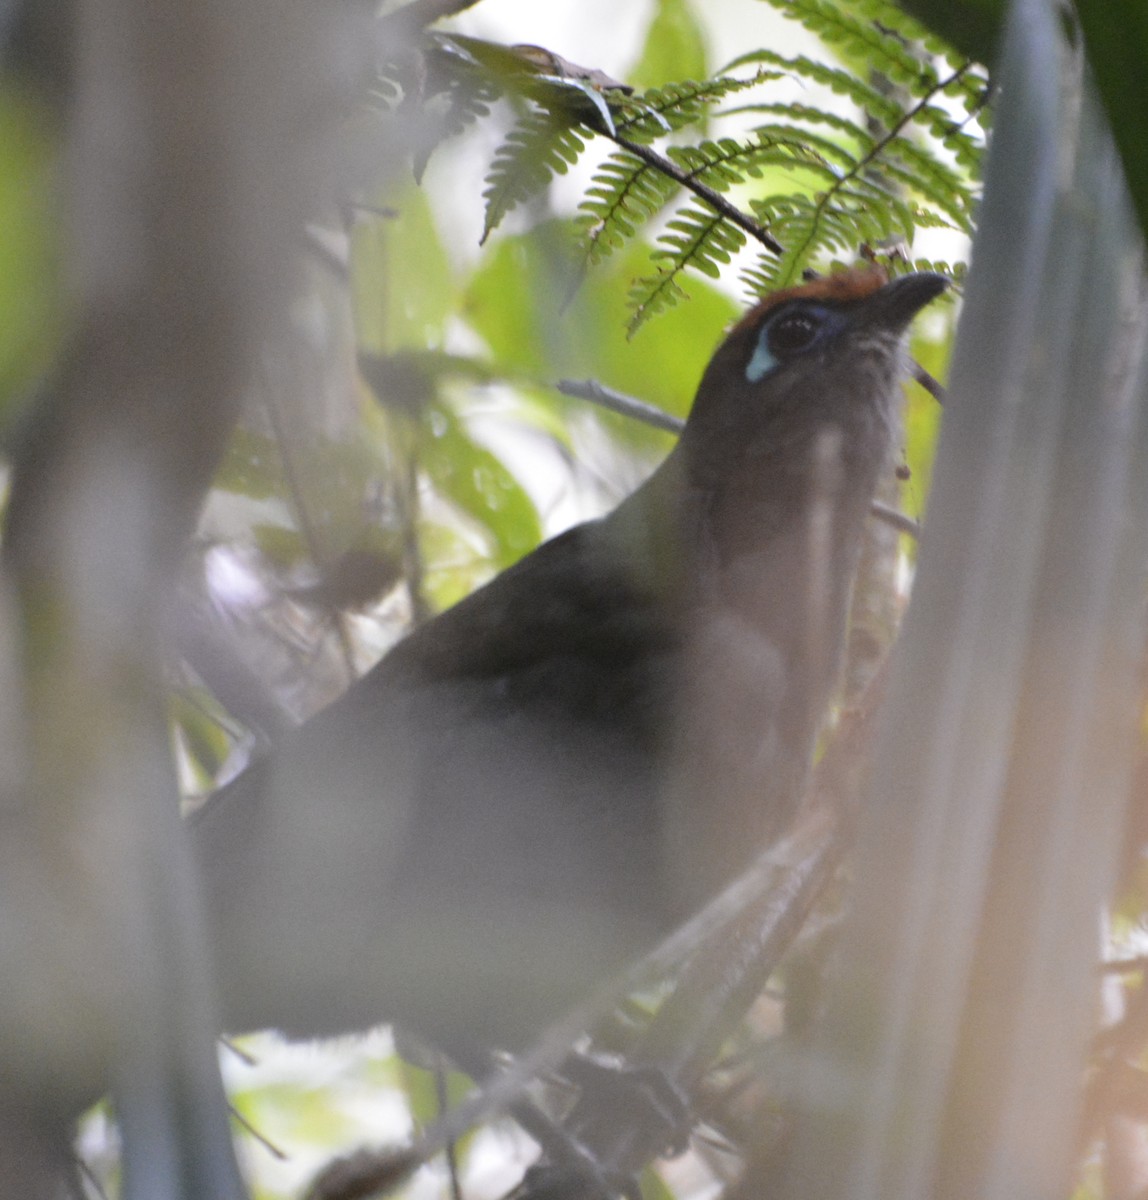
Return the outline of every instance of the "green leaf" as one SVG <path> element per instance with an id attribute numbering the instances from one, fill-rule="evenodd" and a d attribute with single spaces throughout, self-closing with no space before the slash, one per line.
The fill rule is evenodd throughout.
<path id="1" fill-rule="evenodd" d="M 499 148 L 487 177 L 487 187 L 483 194 L 487 205 L 481 241 L 485 242 L 489 235 L 513 208 L 542 191 L 556 174 L 564 174 L 577 159 L 585 145 L 582 136 L 565 120 L 552 112 L 539 110 L 529 114 L 513 129 Z"/>
<path id="2" fill-rule="evenodd" d="M 57 141 L 50 115 L 32 96 L 9 83 L 0 90 L 0 424 L 8 418 L 12 403 L 20 399 L 46 373 L 61 344 L 64 317 L 64 299 L 60 284 L 58 232 L 54 218 L 57 207 L 52 190 L 56 165 Z"/>
<path id="3" fill-rule="evenodd" d="M 1148 133 L 1148 13 L 1142 0 L 1081 0 L 1077 7 L 1090 65 L 1117 144 L 1142 230 L 1148 233 Z"/>
<path id="4" fill-rule="evenodd" d="M 946 39 L 964 55 L 986 63 L 993 61 L 998 37 L 1006 5 L 1004 0 L 900 0 L 901 5 L 937 35 Z M 1099 0 L 1097 7 L 1108 7 L 1112 0 Z"/>
<path id="5" fill-rule="evenodd" d="M 420 463 L 438 491 L 474 522 L 489 533 L 492 546 L 491 558 L 499 569 L 509 566 L 535 547 L 542 539 L 541 521 L 532 500 L 503 462 L 491 451 L 475 441 L 453 410 L 438 402 L 426 413 L 426 433 L 420 454 Z"/>
<path id="6" fill-rule="evenodd" d="M 920 31 L 892 5 L 880 2 L 880 20 L 878 20 L 873 0 L 855 6 L 867 15 L 855 16 L 850 9 L 836 0 L 766 0 L 770 5 L 818 35 L 824 43 L 849 57 L 858 57 L 868 70 L 878 70 L 893 82 L 908 87 L 927 86 L 936 80 L 935 70 L 930 64 L 917 58 L 906 44 L 906 34 Z"/>
<path id="7" fill-rule="evenodd" d="M 242 424 L 234 432 L 213 485 L 222 490 L 257 500 L 276 498 L 282 495 L 284 488 L 283 464 L 280 451 L 273 439 L 254 432 Z"/>
<path id="8" fill-rule="evenodd" d="M 635 87 L 643 89 L 658 87 L 676 80 L 706 78 L 708 74 L 707 53 L 704 31 L 688 0 L 658 0 L 641 53 L 636 63 L 627 73 L 627 78 Z"/>
<path id="9" fill-rule="evenodd" d="M 169 716 L 181 739 L 189 765 L 195 773 L 197 789 L 203 791 L 210 790 L 232 748 L 232 740 L 225 730 L 221 719 L 212 713 L 218 709 L 218 704 L 210 694 L 201 689 L 181 689 L 171 693 L 169 699 Z"/>
<path id="10" fill-rule="evenodd" d="M 570 280 L 566 251 L 575 230 L 570 223 L 555 221 L 538 226 L 529 235 L 504 239 L 486 257 L 469 286 L 464 314 L 500 363 L 547 386 L 564 377 L 589 378 L 637 396 L 679 415 L 686 411 L 706 362 L 738 307 L 726 294 L 699 280 L 690 282 L 692 303 L 644 329 L 639 341 L 629 343 L 624 332 L 630 315 L 625 299 L 632 279 L 649 272 L 649 246 L 633 242 L 591 273 L 571 303 L 563 307 Z M 649 444 L 665 444 L 665 438 L 644 430 L 633 434 Z M 554 403 L 577 404 L 582 411 L 584 403 L 554 398 Z M 612 426 L 620 430 L 630 428 L 619 418 Z"/>
<path id="11" fill-rule="evenodd" d="M 351 285 L 358 347 L 365 352 L 383 355 L 406 349 L 422 349 L 441 346 L 447 319 L 455 307 L 457 290 L 449 257 L 441 239 L 424 190 L 411 183 L 385 197 L 386 207 L 397 212 L 397 217 L 360 220 L 352 234 Z"/>
<path id="12" fill-rule="evenodd" d="M 445 1112 L 463 1102 L 474 1091 L 474 1085 L 469 1078 L 456 1071 L 447 1071 L 445 1075 L 445 1095 L 440 1095 L 440 1084 L 434 1072 L 402 1058 L 400 1062 L 400 1077 L 412 1117 L 420 1128 L 428 1128 L 443 1116 Z M 473 1138 L 472 1133 L 459 1140 L 459 1146 L 465 1146 Z"/>
<path id="13" fill-rule="evenodd" d="M 760 70 L 751 78 L 738 78 L 725 75 L 699 82 L 687 80 L 668 83 L 661 88 L 651 88 L 641 95 L 623 99 L 618 104 L 625 114 L 616 118 L 616 130 L 632 141 L 645 143 L 666 134 L 704 121 L 708 108 L 726 96 L 755 87 L 780 76 L 780 72 Z"/>

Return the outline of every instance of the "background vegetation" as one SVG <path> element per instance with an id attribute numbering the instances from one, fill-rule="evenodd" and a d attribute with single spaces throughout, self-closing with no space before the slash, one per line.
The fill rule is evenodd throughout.
<path id="1" fill-rule="evenodd" d="M 269 690 L 244 712 L 232 693 L 225 717 L 208 662 L 176 692 L 177 734 L 189 787 L 201 791 L 242 762 L 252 739 L 235 739 L 234 716 L 263 736 L 268 698 L 292 720 L 322 705 L 410 623 L 451 603 L 564 525 L 607 508 L 635 485 L 672 443 L 672 433 L 557 390 L 558 381 L 592 382 L 680 418 L 722 329 L 759 294 L 864 255 L 896 271 L 940 268 L 960 283 L 972 231 L 989 98 L 987 74 L 887 3 L 778 2 L 778 39 L 723 66 L 710 61 L 703 15 L 682 0 L 653 5 L 643 42 L 619 80 L 557 57 L 562 47 L 514 49 L 439 28 L 394 61 L 384 60 L 356 132 L 365 146 L 405 144 L 407 164 L 348 197 L 339 237 L 316 242 L 300 365 L 269 364 L 230 450 L 200 530 L 200 608 L 221 615 L 235 650 Z M 431 1080 L 377 1039 L 317 1058 L 317 1051 L 259 1047 L 257 1068 L 227 1060 L 236 1105 L 261 1133 L 289 1151 L 287 1164 L 253 1140 L 248 1155 L 269 1188 L 291 1189 L 331 1151 L 361 1138 L 398 1141 L 410 1116 L 425 1121 L 437 1110 Z M 917 519 L 926 506 L 940 405 L 922 386 L 908 388 L 901 482 L 891 482 L 886 499 Z M 465 1146 L 461 1166 L 470 1193 L 494 1194 L 520 1170 L 524 1143 L 502 1128 Z M 874 584 L 885 625 L 878 657 L 913 557 L 913 540 L 892 540 Z M 922 325 L 912 353 L 931 374 L 943 376 L 953 325 L 953 306 Z M 295 408 L 275 382 L 304 369 L 315 385 Z M 450 224 L 464 208 L 482 246 L 462 244 Z M 441 1163 L 413 1185 L 418 1192 L 446 1186 Z M 316 1070 L 332 1074 L 330 1087 L 314 1089 Z"/>
<path id="2" fill-rule="evenodd" d="M 205 502 L 182 578 L 167 660 L 170 726 L 185 795 L 205 794 L 284 730 L 324 705 L 416 622 L 449 605 L 561 528 L 611 507 L 665 454 L 706 360 L 729 322 L 761 293 L 862 257 L 897 272 L 937 268 L 954 278 L 954 303 L 920 323 L 911 349 L 925 383 L 944 378 L 980 199 L 981 161 L 993 114 L 990 76 L 1000 5 L 860 0 L 739 0 L 746 14 L 774 13 L 769 38 L 715 62 L 704 4 L 659 0 L 643 7 L 645 32 L 617 78 L 562 57 L 564 46 L 520 46 L 485 33 L 482 5 L 423 31 L 398 4 L 385 9 L 354 109 L 337 122 L 339 192 L 307 233 L 303 285 L 292 299 L 289 336 L 272 343 L 244 385 L 244 412 Z M 440 1079 L 419 1054 L 382 1033 L 321 1049 L 256 1038 L 222 1056 L 258 1195 L 293 1195 L 328 1157 L 361 1141 L 396 1143 L 466 1088 L 461 1078 Z M 37 389 L 67 355 L 77 304 L 67 246 L 55 218 L 60 186 L 59 97 L 10 70 L 0 96 L 0 419 L 10 447 L 36 422 Z M 712 1083 L 711 1141 L 643 1178 L 650 1195 L 690 1195 L 736 1175 L 780 1107 L 770 1088 L 782 1039 L 782 1008 L 769 995 L 758 1002 Z M 857 606 L 848 699 L 862 696 L 906 602 L 917 553 L 913 536 L 876 530 Z M 1079 5 L 1083 35 L 1103 51 L 1094 64 L 1125 158 L 1143 114 L 1141 74 L 1126 67 L 1148 57 L 1134 5 Z M 916 521 L 926 515 L 941 408 L 921 383 L 907 384 L 902 462 L 882 501 Z M 492 1125 L 459 1145 L 454 1160 L 470 1197 L 502 1194 L 530 1153 L 508 1121 Z M 93 1175 L 116 1187 L 120 1158 L 105 1109 L 88 1117 L 80 1144 Z M 1138 856 L 1129 852 L 1114 945 L 1135 951 L 1145 899 Z M 408 1195 L 440 1194 L 452 1185 L 442 1158 L 407 1183 Z M 800 988 L 820 967 L 818 941 L 787 966 L 786 982 Z M 1145 208 L 1143 176 L 1129 168 L 1134 198 Z M 1116 1081 L 1138 1097 L 1139 1075 Z M 1082 1195 L 1102 1186 L 1086 1171 Z"/>

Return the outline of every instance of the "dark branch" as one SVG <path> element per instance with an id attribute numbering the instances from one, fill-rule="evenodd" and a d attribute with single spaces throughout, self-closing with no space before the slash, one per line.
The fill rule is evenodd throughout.
<path id="1" fill-rule="evenodd" d="M 739 228 L 774 254 L 780 255 L 785 252 L 785 247 L 763 228 L 755 219 L 738 208 L 723 196 L 669 159 L 652 148 L 630 140 L 615 132 L 596 130 L 656 170 L 673 179 L 686 189 L 692 192 L 723 217 Z"/>
<path id="2" fill-rule="evenodd" d="M 918 383 L 941 404 L 945 404 L 946 394 L 946 389 L 935 377 L 916 361 L 912 359 L 910 368 L 913 379 Z"/>

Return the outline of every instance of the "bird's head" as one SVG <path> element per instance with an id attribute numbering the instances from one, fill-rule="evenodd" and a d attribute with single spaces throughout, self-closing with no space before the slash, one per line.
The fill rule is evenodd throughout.
<path id="1" fill-rule="evenodd" d="M 889 281 L 882 268 L 868 267 L 841 272 L 774 293 L 757 305 L 734 327 L 714 355 L 703 376 L 684 436 L 694 471 L 728 473 L 731 457 L 784 454 L 791 460 L 826 427 L 835 427 L 857 453 L 887 437 L 890 410 L 904 366 L 903 337 L 914 315 L 949 286 L 944 276 L 918 272 Z"/>

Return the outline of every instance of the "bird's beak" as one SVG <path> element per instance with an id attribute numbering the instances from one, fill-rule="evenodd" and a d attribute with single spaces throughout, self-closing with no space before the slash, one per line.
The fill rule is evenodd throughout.
<path id="1" fill-rule="evenodd" d="M 896 333 L 903 331 L 920 310 L 947 289 L 949 282 L 944 276 L 929 272 L 921 272 L 899 277 L 877 290 L 860 305 L 856 314 L 856 324 L 874 326 Z"/>

